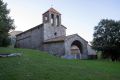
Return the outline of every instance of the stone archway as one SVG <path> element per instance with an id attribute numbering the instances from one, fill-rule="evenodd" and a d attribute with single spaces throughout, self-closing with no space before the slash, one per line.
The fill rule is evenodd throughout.
<path id="1" fill-rule="evenodd" d="M 73 46 L 76 46 L 76 49 L 80 50 L 79 51 L 79 53 L 76 58 L 79 59 L 87 59 L 88 57 L 88 53 L 87 46 L 88 42 L 86 41 L 78 35 L 76 34 L 68 36 L 65 38 L 65 53 L 64 57 L 68 59 L 74 59 L 72 55 L 71 56 L 72 52 L 71 50 Z M 74 49 L 74 48 L 73 47 L 73 49 Z"/>
<path id="2" fill-rule="evenodd" d="M 72 55 L 74 59 L 81 59 L 81 55 L 83 52 L 82 45 L 80 41 L 76 40 L 72 42 L 71 47 L 71 55 Z"/>

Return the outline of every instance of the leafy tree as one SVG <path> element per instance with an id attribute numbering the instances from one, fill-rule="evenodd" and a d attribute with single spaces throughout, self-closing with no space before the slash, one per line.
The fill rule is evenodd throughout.
<path id="1" fill-rule="evenodd" d="M 111 58 L 113 61 L 116 60 L 120 59 L 120 21 L 108 20 L 109 19 L 104 19 L 100 21 L 96 27 L 95 25 L 94 32 L 93 36 L 94 36 L 92 44 L 94 49 L 98 50 L 96 51 L 101 51 L 102 53 L 102 57 L 105 58 Z"/>
<path id="2" fill-rule="evenodd" d="M 11 30 L 15 28 L 13 22 L 15 20 L 11 19 L 11 17 L 9 15 L 10 10 L 8 9 L 7 8 L 7 3 L 5 3 L 1 0 L 0 1 L 0 48 L 1 46 L 5 46 L 9 45 L 10 41 L 9 37 L 8 39 L 9 33 L 7 33 Z"/>

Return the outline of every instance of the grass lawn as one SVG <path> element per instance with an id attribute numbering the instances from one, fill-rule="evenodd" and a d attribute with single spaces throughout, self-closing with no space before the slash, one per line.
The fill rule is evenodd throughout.
<path id="1" fill-rule="evenodd" d="M 120 62 L 101 61 L 95 60 L 68 60 L 55 57 L 50 55 L 46 53 L 35 50 L 25 49 L 0 48 L 0 53 L 15 52 L 21 52 L 24 54 L 20 57 L 14 57 L 4 58 L 0 58 L 0 80 L 120 80 Z"/>

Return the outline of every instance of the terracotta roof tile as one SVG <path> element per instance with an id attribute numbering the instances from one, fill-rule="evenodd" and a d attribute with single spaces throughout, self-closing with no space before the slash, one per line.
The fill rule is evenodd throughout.
<path id="1" fill-rule="evenodd" d="M 49 10 L 44 13 L 44 14 L 48 12 L 53 12 L 59 14 L 60 14 L 58 11 L 53 8 L 50 8 Z"/>
<path id="2" fill-rule="evenodd" d="M 53 8 L 51 8 L 47 11 L 58 13 L 61 14 Z"/>
<path id="3" fill-rule="evenodd" d="M 46 40 L 45 42 L 44 40 L 45 43 L 56 42 L 64 41 L 66 37 L 67 36 L 62 36 L 58 37 Z"/>

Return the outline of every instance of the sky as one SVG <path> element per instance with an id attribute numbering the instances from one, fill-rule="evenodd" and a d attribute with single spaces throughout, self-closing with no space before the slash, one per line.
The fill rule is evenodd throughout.
<path id="1" fill-rule="evenodd" d="M 16 27 L 16 29 L 14 30 L 20 31 L 24 31 L 36 26 L 37 25 L 42 23 L 42 14 L 48 10 L 50 7 L 51 9 L 51 5 L 53 5 L 52 7 L 62 14 L 62 24 L 67 27 L 67 35 L 76 34 L 76 33 L 80 35 L 82 37 L 89 42 L 91 42 L 93 38 L 94 28 L 99 23 L 101 19 L 109 19 L 120 20 L 120 0 L 4 0 L 2 1 L 7 2 L 8 6 L 7 6 L 10 11 L 10 16 L 14 19 L 14 23 Z"/>

